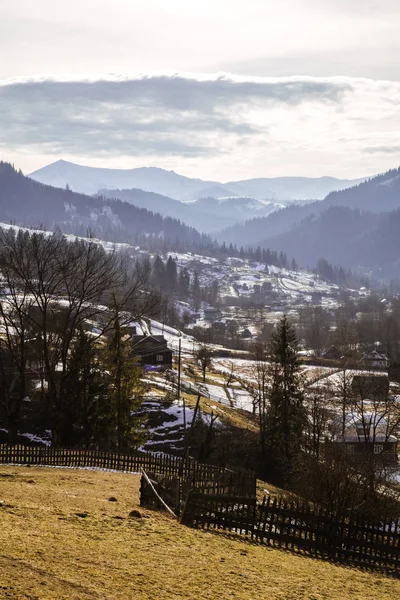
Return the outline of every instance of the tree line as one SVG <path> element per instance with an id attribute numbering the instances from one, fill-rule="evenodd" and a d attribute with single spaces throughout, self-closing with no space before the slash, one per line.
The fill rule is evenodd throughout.
<path id="1" fill-rule="evenodd" d="M 0 421 L 8 430 L 8 440 L 13 443 L 27 418 L 50 430 L 52 443 L 56 445 L 81 444 L 122 450 L 136 444 L 132 429 L 131 413 L 144 390 L 140 380 L 141 370 L 133 357 L 128 324 L 160 308 L 160 295 L 149 286 L 148 275 L 140 262 L 133 262 L 129 256 L 114 251 L 106 252 L 100 244 L 78 240 L 70 243 L 60 234 L 49 235 L 2 229 L 0 233 L 0 310 L 1 324 L 0 347 Z"/>

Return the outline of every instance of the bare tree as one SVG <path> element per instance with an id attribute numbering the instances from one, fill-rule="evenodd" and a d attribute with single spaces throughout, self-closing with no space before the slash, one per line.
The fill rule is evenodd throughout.
<path id="1" fill-rule="evenodd" d="M 16 442 L 22 403 L 28 393 L 29 385 L 27 378 L 27 369 L 28 361 L 32 360 L 32 352 L 33 344 L 30 338 L 28 315 L 28 311 L 32 304 L 32 300 L 25 290 L 16 290 L 13 285 L 9 269 L 7 264 L 0 265 L 3 281 L 0 287 L 0 312 L 3 334 L 0 339 L 0 369 L 1 383 L 0 406 L 5 414 L 8 433 L 8 440 L 11 444 Z"/>
<path id="2" fill-rule="evenodd" d="M 252 370 L 252 377 L 255 383 L 248 388 L 253 398 L 253 414 L 257 415 L 259 430 L 259 436 L 262 456 L 265 455 L 267 445 L 268 417 L 269 399 L 271 392 L 271 366 L 267 361 L 267 354 L 268 350 L 266 344 L 256 344 L 253 351 L 254 366 Z"/>
<path id="3" fill-rule="evenodd" d="M 48 402 L 51 408 L 53 444 L 62 444 L 62 426 L 63 410 L 67 403 L 66 388 L 70 350 L 77 331 L 88 327 L 88 323 L 95 322 L 99 328 L 98 337 L 104 335 L 112 326 L 115 315 L 109 306 L 118 307 L 119 312 L 128 311 L 126 318 L 138 317 L 146 311 L 153 309 L 157 301 L 153 293 L 146 286 L 148 274 L 140 264 L 134 265 L 129 257 L 115 251 L 107 252 L 97 243 L 77 240 L 71 244 L 60 234 L 51 235 L 22 233 L 15 235 L 13 231 L 7 231 L 0 234 L 0 269 L 6 272 L 7 288 L 4 292 L 19 315 L 19 321 L 26 320 L 39 347 L 43 365 L 43 376 L 46 381 Z M 25 301 L 18 305 L 21 293 Z M 16 338 L 22 339 L 22 329 Z"/>
<path id="4" fill-rule="evenodd" d="M 206 344 L 201 344 L 197 351 L 195 352 L 195 356 L 196 360 L 200 363 L 202 374 L 203 383 L 207 382 L 206 381 L 206 370 L 210 367 L 212 359 L 212 352 L 210 346 Z"/>
<path id="5" fill-rule="evenodd" d="M 308 427 L 308 434 L 309 448 L 312 454 L 319 459 L 321 447 L 326 435 L 327 430 L 327 426 L 331 411 L 327 407 L 327 398 L 322 389 L 314 389 L 307 396 L 306 407 L 307 405 Z"/>

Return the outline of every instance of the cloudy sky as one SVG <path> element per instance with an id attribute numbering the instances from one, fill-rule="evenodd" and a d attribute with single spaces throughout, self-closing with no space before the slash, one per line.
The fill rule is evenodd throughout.
<path id="1" fill-rule="evenodd" d="M 400 165 L 400 2 L 396 0 L 168 0 L 73 0 L 63 3 L 52 0 L 15 0 L 0 3 L 0 56 L 7 59 L 0 62 L 0 156 L 28 172 L 60 158 L 94 166 L 122 167 L 159 166 L 190 176 L 220 180 L 286 175 L 360 177 Z"/>

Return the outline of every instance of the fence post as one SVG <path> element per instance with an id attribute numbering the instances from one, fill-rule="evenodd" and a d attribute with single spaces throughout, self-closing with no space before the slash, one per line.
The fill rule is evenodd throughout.
<path id="1" fill-rule="evenodd" d="M 181 481 L 179 477 L 176 477 L 176 491 L 175 508 L 175 512 L 177 516 L 179 516 L 181 511 Z"/>
<path id="2" fill-rule="evenodd" d="M 181 516 L 180 522 L 185 525 L 187 525 L 190 517 L 190 504 L 193 490 L 189 490 L 184 504 Z"/>

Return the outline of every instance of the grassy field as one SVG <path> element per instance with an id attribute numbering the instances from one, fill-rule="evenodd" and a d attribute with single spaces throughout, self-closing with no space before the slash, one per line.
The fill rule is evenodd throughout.
<path id="1" fill-rule="evenodd" d="M 79 470 L 0 466 L 0 599 L 27 600 L 74 600 L 99 599 L 160 600 L 184 599 L 301 600 L 397 600 L 400 596 L 400 582 L 381 576 L 335 565 L 283 551 L 253 544 L 235 536 L 192 530 L 184 527 L 165 515 L 141 509 L 138 505 L 139 476 Z M 135 509 L 140 511 L 141 517 L 129 515 Z M 112 496 L 118 501 L 108 501 Z"/>

